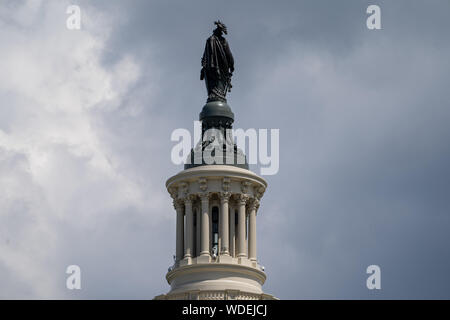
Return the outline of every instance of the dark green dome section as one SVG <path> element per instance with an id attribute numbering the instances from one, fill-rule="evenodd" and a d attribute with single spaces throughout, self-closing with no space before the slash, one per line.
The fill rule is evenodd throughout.
<path id="1" fill-rule="evenodd" d="M 203 108 L 199 116 L 199 118 L 202 123 L 202 140 L 192 149 L 184 166 L 185 169 L 206 165 L 226 165 L 249 169 L 246 157 L 242 150 L 237 147 L 227 129 L 232 129 L 232 125 L 234 121 L 234 115 L 229 105 L 223 101 L 209 101 Z M 207 134 L 209 129 L 216 129 L 221 131 L 223 140 L 219 141 Z M 202 152 L 206 149 L 211 148 L 210 144 L 214 144 L 218 150 L 222 150 L 222 155 L 215 156 L 215 149 L 211 152 Z M 209 153 L 211 157 L 206 157 Z M 217 164 L 215 160 L 217 158 Z"/>
<path id="2" fill-rule="evenodd" d="M 231 109 L 227 103 L 220 101 L 211 101 L 213 102 L 208 102 L 203 108 L 201 112 L 199 117 L 200 121 L 206 120 L 207 122 L 208 118 L 226 118 L 231 119 L 231 122 L 235 121 L 234 120 L 234 114 L 231 110 Z"/>

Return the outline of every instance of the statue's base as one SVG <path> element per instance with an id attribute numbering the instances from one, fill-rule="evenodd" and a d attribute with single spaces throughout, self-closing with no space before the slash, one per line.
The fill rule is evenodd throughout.
<path id="1" fill-rule="evenodd" d="M 232 120 L 231 122 L 235 121 L 234 120 L 234 115 L 230 107 L 226 102 L 220 101 L 211 101 L 206 104 L 203 108 L 200 114 L 200 121 L 204 120 L 208 118 L 218 117 L 223 118 L 227 118 Z"/>
<path id="2" fill-rule="evenodd" d="M 211 101 L 206 103 L 201 112 L 199 118 L 202 123 L 202 139 L 191 152 L 184 167 L 186 169 L 204 165 L 229 165 L 239 167 L 245 169 L 249 169 L 248 163 L 244 153 L 234 143 L 233 138 L 227 130 L 231 131 L 234 119 L 234 115 L 229 105 L 223 101 Z M 221 138 L 213 137 L 207 132 L 210 129 L 215 129 L 221 131 Z M 211 134 L 216 134 L 218 131 L 212 131 Z"/>

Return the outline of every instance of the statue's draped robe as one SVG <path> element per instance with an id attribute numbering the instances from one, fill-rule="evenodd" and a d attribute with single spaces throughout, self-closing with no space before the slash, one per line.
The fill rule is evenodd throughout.
<path id="1" fill-rule="evenodd" d="M 234 69 L 234 60 L 228 44 L 225 38 L 213 34 L 210 38 L 207 39 L 202 60 L 202 78 L 205 77 L 206 86 L 208 93 L 208 101 L 221 100 L 226 102 L 226 93 L 231 87 L 231 76 Z"/>

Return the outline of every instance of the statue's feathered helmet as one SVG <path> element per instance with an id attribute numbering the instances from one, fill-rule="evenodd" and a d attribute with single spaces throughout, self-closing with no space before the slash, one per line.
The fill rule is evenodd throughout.
<path id="1" fill-rule="evenodd" d="M 226 34 L 227 34 L 227 28 L 225 24 L 224 24 L 219 20 L 217 21 L 214 22 L 214 23 L 217 27 L 217 28 L 221 30 Z"/>

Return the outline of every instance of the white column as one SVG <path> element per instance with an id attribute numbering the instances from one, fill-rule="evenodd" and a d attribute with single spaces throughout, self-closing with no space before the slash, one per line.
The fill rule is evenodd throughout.
<path id="1" fill-rule="evenodd" d="M 248 256 L 250 260 L 255 261 L 257 260 L 256 247 L 256 213 L 257 209 L 259 206 L 259 202 L 257 199 L 253 199 L 253 200 L 250 205 L 249 210 L 249 218 L 248 239 Z"/>
<path id="2" fill-rule="evenodd" d="M 189 196 L 184 199 L 186 218 L 186 228 L 185 249 L 184 256 L 185 258 L 192 257 L 193 249 L 194 238 L 193 227 L 193 217 L 192 202 L 192 198 Z"/>
<path id="3" fill-rule="evenodd" d="M 245 224 L 245 253 L 248 258 L 248 235 L 249 217 L 249 212 L 248 207 L 246 211 Z"/>
<path id="4" fill-rule="evenodd" d="M 209 237 L 208 250 L 211 255 L 212 251 L 212 207 L 213 207 L 210 202 L 209 205 L 208 212 L 209 230 Z"/>
<path id="5" fill-rule="evenodd" d="M 248 199 L 248 196 L 242 194 L 239 196 L 238 203 L 239 208 L 238 215 L 238 248 L 238 252 L 237 257 L 245 257 L 246 255 L 245 227 L 246 227 L 246 203 Z"/>
<path id="6" fill-rule="evenodd" d="M 234 207 L 230 207 L 232 208 L 229 208 L 229 225 L 230 225 L 229 229 L 230 233 L 229 237 L 230 243 L 230 254 L 233 258 L 235 255 L 235 211 Z"/>
<path id="7" fill-rule="evenodd" d="M 196 209 L 196 256 L 199 256 L 200 254 L 201 233 L 201 214 L 200 216 L 201 209 L 200 211 L 198 207 Z"/>
<path id="8" fill-rule="evenodd" d="M 174 206 L 176 210 L 177 215 L 176 222 L 176 262 L 180 261 L 183 257 L 183 251 L 184 223 L 184 217 L 183 206 L 182 201 L 176 200 L 174 200 Z"/>
<path id="9" fill-rule="evenodd" d="M 204 193 L 200 195 L 201 199 L 201 231 L 202 229 L 201 236 L 201 250 L 200 255 L 203 256 L 208 256 L 210 255 L 209 246 L 210 239 L 209 234 L 210 229 L 209 222 L 209 194 Z"/>
<path id="10" fill-rule="evenodd" d="M 229 208 L 228 203 L 229 205 L 229 200 L 231 193 L 227 192 L 220 193 L 220 197 L 221 209 L 219 215 L 220 219 L 219 224 L 220 229 L 219 232 L 219 242 L 221 243 L 220 254 L 229 255 Z"/>

